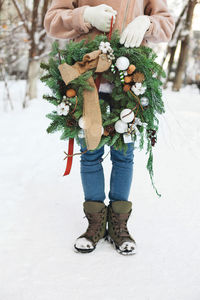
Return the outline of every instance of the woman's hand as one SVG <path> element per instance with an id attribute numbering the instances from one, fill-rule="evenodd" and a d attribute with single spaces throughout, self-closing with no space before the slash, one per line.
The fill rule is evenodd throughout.
<path id="1" fill-rule="evenodd" d="M 151 23 L 150 20 L 151 19 L 147 16 L 145 15 L 143 16 L 139 16 L 137 17 L 130 23 L 128 25 L 122 33 L 121 35 L 120 42 L 121 44 L 125 44 L 123 45 L 128 48 L 131 47 L 139 47 L 141 44 L 144 38 L 144 36 L 146 32 L 149 28 Z"/>
<path id="2" fill-rule="evenodd" d="M 113 10 L 113 8 L 107 5 L 103 4 L 98 6 L 92 7 L 86 7 L 84 11 L 83 18 L 84 16 L 84 21 L 91 24 L 94 27 L 103 32 L 109 32 L 111 23 L 111 19 L 113 16 L 113 24 L 115 23 L 116 15 L 117 15 L 117 11 Z"/>

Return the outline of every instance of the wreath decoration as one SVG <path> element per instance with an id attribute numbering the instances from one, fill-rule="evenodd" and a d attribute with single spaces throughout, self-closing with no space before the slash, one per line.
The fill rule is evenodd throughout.
<path id="1" fill-rule="evenodd" d="M 140 150 L 145 149 L 148 156 L 147 168 L 149 172 L 152 184 L 159 196 L 153 180 L 153 147 L 157 140 L 157 133 L 159 125 L 158 114 L 164 113 L 164 104 L 162 100 L 162 83 L 161 78 L 166 76 L 162 68 L 155 60 L 157 56 L 151 48 L 144 46 L 137 48 L 126 48 L 119 43 L 120 37 L 119 32 L 116 30 L 109 39 L 105 34 L 98 35 L 92 40 L 83 40 L 77 43 L 72 41 L 66 44 L 65 49 L 59 49 L 58 41 L 53 43 L 48 63 L 41 62 L 41 68 L 47 73 L 40 79 L 52 90 L 50 95 L 43 95 L 44 99 L 55 105 L 54 111 L 46 116 L 52 121 L 47 129 L 47 133 L 52 133 L 58 130 L 62 131 L 61 140 L 74 139 L 80 145 L 80 139 L 85 138 L 87 128 L 84 116 L 84 93 L 94 93 L 95 88 L 93 82 L 94 79 L 98 90 L 98 82 L 99 76 L 105 79 L 113 85 L 111 96 L 112 100 L 112 107 L 110 107 L 107 101 L 102 99 L 98 99 L 98 104 L 100 108 L 101 117 L 100 140 L 97 147 L 90 148 L 92 151 L 106 145 L 125 151 L 129 142 L 135 142 Z M 99 132 L 99 128 L 94 129 Z M 76 72 L 75 77 L 72 73 Z"/>

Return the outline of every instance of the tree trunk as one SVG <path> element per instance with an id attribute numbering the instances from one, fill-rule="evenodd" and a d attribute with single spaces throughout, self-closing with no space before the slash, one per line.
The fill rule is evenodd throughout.
<path id="1" fill-rule="evenodd" d="M 178 42 L 180 38 L 181 29 L 181 25 L 183 22 L 183 18 L 187 9 L 188 9 L 188 4 L 190 3 L 187 3 L 183 8 L 177 20 L 175 25 L 175 29 L 172 36 L 172 39 L 168 47 L 165 55 L 163 59 L 162 66 L 163 66 L 165 62 L 168 55 L 170 56 L 170 58 L 168 62 L 167 71 L 167 76 L 164 84 L 164 88 L 166 88 L 169 80 L 170 79 L 170 75 L 172 71 L 172 67 L 174 63 L 175 55 L 178 44 Z M 171 44 L 173 45 L 170 45 Z"/>
<path id="2" fill-rule="evenodd" d="M 174 61 L 175 54 L 177 46 L 177 44 L 175 47 L 171 47 L 169 52 L 170 56 L 169 63 L 168 61 L 168 66 L 166 74 L 167 75 L 166 78 L 163 88 L 167 88 L 167 85 L 169 81 L 170 76 L 172 69 L 172 68 Z"/>
<path id="3" fill-rule="evenodd" d="M 39 71 L 40 66 L 39 61 L 34 61 L 33 59 L 30 63 L 29 67 L 28 76 L 28 90 L 29 98 L 30 100 L 36 98 L 37 98 L 37 83 Z"/>
<path id="4" fill-rule="evenodd" d="M 189 48 L 190 34 L 192 23 L 193 16 L 195 5 L 197 4 L 197 0 L 190 0 L 189 3 L 188 8 L 186 21 L 185 28 L 188 32 L 189 33 L 185 36 L 184 37 L 181 42 L 181 47 L 179 59 L 177 67 L 176 74 L 173 86 L 173 90 L 175 91 L 179 91 L 181 87 L 183 79 L 185 69 L 187 61 Z"/>

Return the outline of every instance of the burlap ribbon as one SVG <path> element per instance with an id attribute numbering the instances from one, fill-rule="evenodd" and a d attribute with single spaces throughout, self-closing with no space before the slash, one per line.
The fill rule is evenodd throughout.
<path id="1" fill-rule="evenodd" d="M 83 107 L 84 129 L 86 141 L 87 149 L 90 150 L 94 150 L 98 146 L 101 139 L 102 131 L 102 120 L 98 92 L 93 78 L 92 76 L 88 79 L 88 83 L 93 87 L 93 91 L 84 90 L 83 94 L 84 100 Z M 111 61 L 108 59 L 106 54 L 101 54 L 101 50 L 97 50 L 90 53 L 86 54 L 81 62 L 77 62 L 72 66 L 65 63 L 58 66 L 59 70 L 61 74 L 62 78 L 67 86 L 71 81 L 75 79 L 88 70 L 96 68 L 95 72 L 101 73 L 109 69 L 111 65 Z"/>

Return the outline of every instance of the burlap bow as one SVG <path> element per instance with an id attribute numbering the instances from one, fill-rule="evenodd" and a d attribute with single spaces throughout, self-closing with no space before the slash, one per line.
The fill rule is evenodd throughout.
<path id="1" fill-rule="evenodd" d="M 97 89 L 93 78 L 92 76 L 88 79 L 88 83 L 93 87 L 93 91 L 84 90 L 83 94 L 84 100 L 83 107 L 84 129 L 86 141 L 87 149 L 90 150 L 94 150 L 98 146 L 101 139 L 102 131 L 102 120 L 100 107 L 99 102 L 98 90 Z M 97 50 L 90 53 L 86 54 L 81 62 L 77 62 L 72 66 L 65 63 L 58 66 L 59 70 L 61 74 L 62 78 L 66 85 L 67 85 L 73 80 L 80 76 L 82 74 L 91 69 L 96 68 L 95 72 L 101 73 L 109 69 L 111 65 L 111 61 L 108 59 L 106 54 L 101 54 L 101 50 Z"/>

